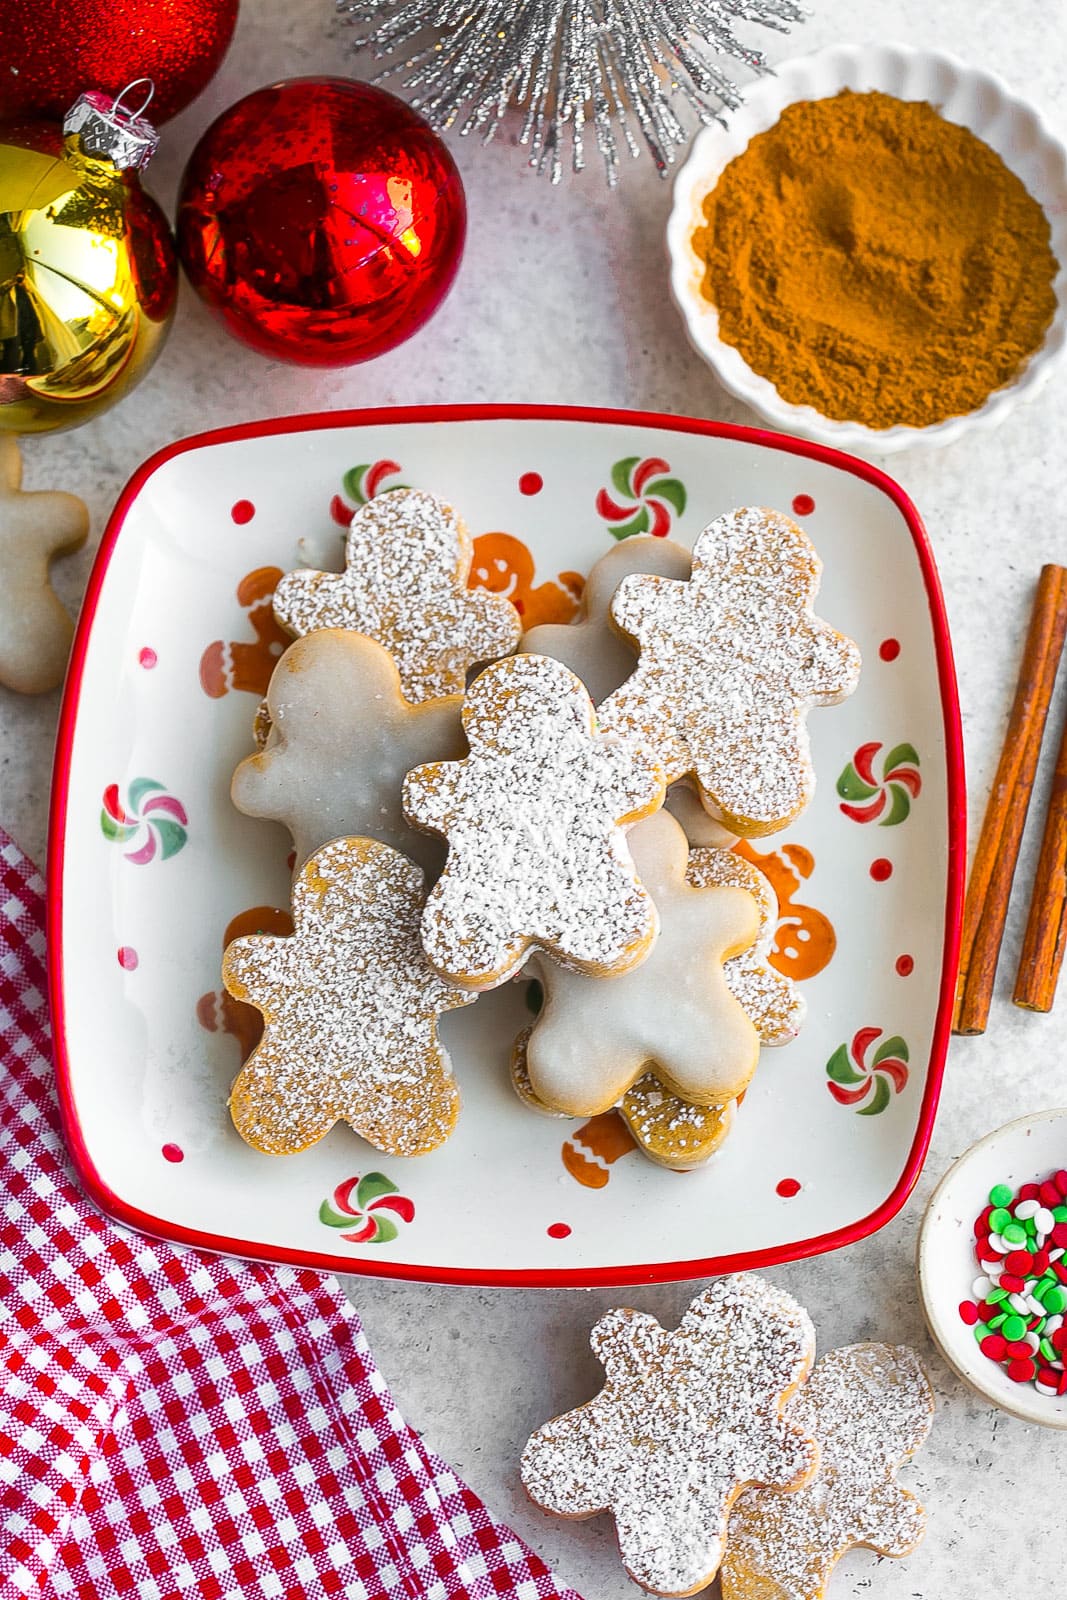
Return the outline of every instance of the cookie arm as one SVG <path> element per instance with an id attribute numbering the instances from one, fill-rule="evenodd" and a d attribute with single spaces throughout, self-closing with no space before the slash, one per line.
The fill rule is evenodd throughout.
<path id="1" fill-rule="evenodd" d="M 877 1487 L 858 1518 L 857 1541 L 888 1557 L 902 1557 L 911 1553 L 921 1541 L 926 1529 L 926 1515 L 922 1506 L 910 1492 L 889 1481 Z"/>
<path id="2" fill-rule="evenodd" d="M 454 819 L 457 788 L 464 762 L 435 762 L 414 768 L 405 778 L 402 793 L 402 802 L 405 818 L 414 826 L 445 836 Z"/>
<path id="3" fill-rule="evenodd" d="M 600 1397 L 555 1419 L 531 1435 L 522 1455 L 520 1469 L 523 1484 L 529 1497 L 544 1510 L 567 1518 L 587 1518 L 608 1508 L 611 1494 L 611 1477 L 602 1448 L 603 1431 L 599 1420 Z"/>

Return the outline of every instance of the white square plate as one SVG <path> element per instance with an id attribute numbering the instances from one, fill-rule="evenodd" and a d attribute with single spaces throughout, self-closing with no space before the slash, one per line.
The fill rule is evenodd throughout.
<path id="1" fill-rule="evenodd" d="M 956 966 L 964 857 L 962 749 L 951 652 L 934 564 L 918 515 L 895 483 L 870 465 L 790 438 L 680 418 L 530 408 L 439 408 L 298 418 L 243 426 L 177 443 L 144 464 L 121 497 L 103 540 L 86 599 L 69 674 L 57 754 L 50 861 L 52 994 L 60 1085 L 68 1137 L 86 1187 L 103 1209 L 138 1227 L 207 1248 L 342 1271 L 485 1284 L 585 1284 L 664 1280 L 774 1262 L 838 1247 L 882 1226 L 902 1204 L 922 1164 L 938 1099 Z M 315 561 L 341 558 L 341 522 L 358 499 L 403 482 L 435 491 L 456 505 L 476 536 L 475 575 L 512 595 L 529 623 L 570 614 L 579 580 L 614 538 L 647 528 L 689 543 L 717 513 L 750 502 L 794 511 L 826 563 L 818 612 L 861 644 L 865 670 L 854 698 L 809 719 L 819 785 L 814 802 L 788 833 L 759 843 L 783 903 L 777 959 L 804 982 L 809 1018 L 798 1041 L 766 1054 L 727 1143 L 706 1169 L 679 1176 L 637 1156 L 614 1112 L 583 1126 L 538 1117 L 517 1103 L 507 1077 L 508 1047 L 529 1016 L 522 984 L 508 985 L 443 1021 L 465 1107 L 455 1137 L 432 1155 L 407 1161 L 380 1156 L 341 1125 L 305 1155 L 277 1160 L 248 1149 L 231 1128 L 225 1098 L 241 1058 L 232 1009 L 217 992 L 225 929 L 248 908 L 286 905 L 287 841 L 280 829 L 241 817 L 228 802 L 229 774 L 250 745 L 251 716 L 281 642 L 272 631 L 261 568 L 296 566 L 298 538 Z"/>

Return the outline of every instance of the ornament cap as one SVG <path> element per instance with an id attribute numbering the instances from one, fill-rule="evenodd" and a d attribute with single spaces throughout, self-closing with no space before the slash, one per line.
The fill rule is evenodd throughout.
<path id="1" fill-rule="evenodd" d="M 78 135 L 81 150 L 87 156 L 108 158 L 119 170 L 140 170 L 149 163 L 158 145 L 159 136 L 154 126 L 142 115 L 152 97 L 154 86 L 149 78 L 132 81 L 116 98 L 97 89 L 81 93 L 63 121 L 64 135 Z M 131 112 L 123 102 L 138 91 L 146 91 L 137 110 Z"/>

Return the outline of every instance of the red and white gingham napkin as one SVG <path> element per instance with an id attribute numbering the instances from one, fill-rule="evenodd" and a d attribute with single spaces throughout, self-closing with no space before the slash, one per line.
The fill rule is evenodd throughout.
<path id="1" fill-rule="evenodd" d="M 76 1187 L 62 1142 L 54 1093 L 44 966 L 43 885 L 34 868 L 0 829 L 0 1550 L 0 1600 L 73 1596 L 80 1600 L 188 1600 L 490 1600 L 578 1600 L 405 1425 L 372 1359 L 358 1319 L 334 1279 L 181 1250 L 128 1232 L 94 1212 Z"/>

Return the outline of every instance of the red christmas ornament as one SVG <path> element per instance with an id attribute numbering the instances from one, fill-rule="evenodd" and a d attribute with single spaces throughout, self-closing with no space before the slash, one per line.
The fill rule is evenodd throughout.
<path id="1" fill-rule="evenodd" d="M 203 135 L 187 166 L 180 190 L 177 227 L 180 258 L 195 289 L 234 335 L 264 354 L 308 365 L 341 366 L 371 358 L 405 340 L 427 320 L 447 293 L 457 269 L 465 236 L 466 214 L 462 183 L 450 153 L 425 121 L 398 97 L 347 78 L 293 79 L 260 89 L 225 111 Z"/>
<path id="2" fill-rule="evenodd" d="M 0 18 L 0 119 L 8 121 L 29 117 L 61 118 L 82 91 L 93 87 L 115 96 L 131 81 L 150 76 L 156 88 L 150 112 L 157 127 L 189 104 L 214 76 L 230 42 L 237 17 L 238 0 L 3 0 Z"/>

